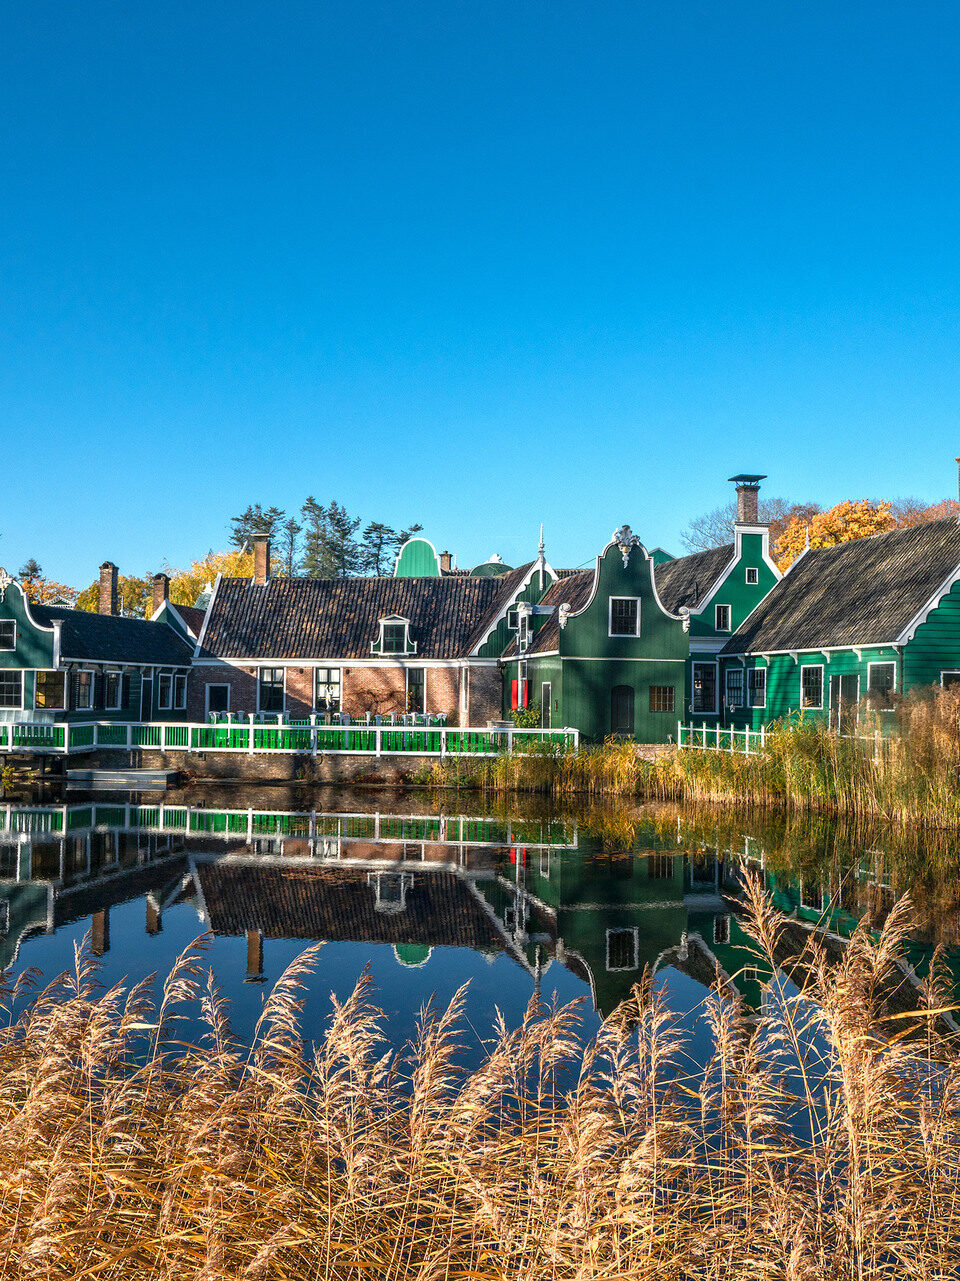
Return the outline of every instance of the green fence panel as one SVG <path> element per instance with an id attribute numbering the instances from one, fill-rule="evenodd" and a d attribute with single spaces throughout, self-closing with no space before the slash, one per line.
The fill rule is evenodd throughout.
<path id="1" fill-rule="evenodd" d="M 127 747 L 127 728 L 125 724 L 99 724 L 96 728 L 96 741 L 98 746 L 113 747 Z"/>
<path id="2" fill-rule="evenodd" d="M 161 741 L 161 726 L 156 724 L 141 724 L 133 726 L 132 735 L 132 740 L 134 747 L 143 748 L 159 748 Z"/>

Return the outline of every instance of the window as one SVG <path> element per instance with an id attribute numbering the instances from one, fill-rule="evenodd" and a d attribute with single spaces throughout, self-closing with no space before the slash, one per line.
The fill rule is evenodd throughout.
<path id="1" fill-rule="evenodd" d="M 121 674 L 117 671 L 109 671 L 104 674 L 104 686 L 103 705 L 105 709 L 116 710 L 120 709 L 121 695 Z"/>
<path id="2" fill-rule="evenodd" d="M 675 688 L 671 686 L 649 686 L 649 712 L 660 712 L 673 713 L 675 709 Z"/>
<path id="3" fill-rule="evenodd" d="M 0 670 L 0 708 L 13 709 L 21 709 L 23 704 L 23 673 L 19 670 Z"/>
<path id="4" fill-rule="evenodd" d="M 892 662 L 887 663 L 868 663 L 868 696 L 872 705 L 879 710 L 890 710 L 892 706 L 892 695 L 895 688 L 895 681 L 896 665 Z"/>
<path id="5" fill-rule="evenodd" d="M 638 932 L 637 928 L 606 929 L 606 967 L 608 971 L 637 970 L 639 961 Z"/>
<path id="6" fill-rule="evenodd" d="M 700 662 L 692 662 L 693 691 L 691 709 L 694 713 L 707 714 L 716 714 L 717 672 L 716 665 L 712 663 Z"/>
<path id="7" fill-rule="evenodd" d="M 744 673 L 742 667 L 728 667 L 725 673 L 725 702 L 728 709 L 743 708 Z"/>
<path id="8" fill-rule="evenodd" d="M 220 713 L 229 711 L 230 693 L 230 688 L 229 684 L 211 683 L 206 686 L 207 713 Z"/>
<path id="9" fill-rule="evenodd" d="M 940 678 L 941 688 L 947 688 L 957 686 L 960 682 L 960 670 L 952 670 L 946 669 L 941 671 Z"/>
<path id="10" fill-rule="evenodd" d="M 729 943 L 730 937 L 730 919 L 729 915 L 720 915 L 713 918 L 713 940 L 715 944 L 725 944 Z"/>
<path id="11" fill-rule="evenodd" d="M 173 692 L 173 678 L 171 673 L 160 673 L 157 678 L 157 706 L 159 710 L 170 710 L 172 706 Z"/>
<path id="12" fill-rule="evenodd" d="M 801 667 L 801 708 L 823 708 L 824 669 L 822 665 L 806 665 Z"/>
<path id="13" fill-rule="evenodd" d="M 284 708 L 284 668 L 260 668 L 258 684 L 258 710 L 262 712 L 282 712 Z"/>
<path id="14" fill-rule="evenodd" d="M 406 703 L 408 712 L 417 713 L 422 713 L 426 712 L 425 689 L 425 668 L 408 668 L 406 672 Z"/>
<path id="15" fill-rule="evenodd" d="M 715 606 L 715 630 L 727 632 L 731 630 L 731 610 L 729 605 L 719 604 Z"/>
<path id="16" fill-rule="evenodd" d="M 13 620 L 0 620 L 0 650 L 11 651 L 15 649 L 16 645 L 16 622 Z"/>
<path id="17" fill-rule="evenodd" d="M 93 672 L 85 670 L 79 670 L 74 674 L 75 690 L 74 704 L 77 710 L 88 710 L 93 708 L 94 678 Z"/>
<path id="18" fill-rule="evenodd" d="M 639 598 L 633 598 L 609 597 L 609 636 L 639 636 L 640 615 L 639 610 Z"/>
<path id="19" fill-rule="evenodd" d="M 405 623 L 384 623 L 383 632 L 383 642 L 382 649 L 383 653 L 404 653 L 406 649 L 406 638 L 407 628 Z"/>
<path id="20" fill-rule="evenodd" d="M 758 569 L 754 567 L 747 567 L 745 573 L 745 580 L 747 585 L 758 585 L 759 575 Z"/>
<path id="21" fill-rule="evenodd" d="M 339 713 L 341 709 L 341 668 L 316 668 L 315 673 L 315 687 L 314 706 L 316 711 L 325 714 Z"/>
<path id="22" fill-rule="evenodd" d="M 674 870 L 674 863 L 673 856 L 668 854 L 652 854 L 647 856 L 647 869 L 648 879 L 657 880 L 672 879 Z"/>
<path id="23" fill-rule="evenodd" d="M 174 708 L 178 710 L 185 710 L 186 706 L 187 678 L 185 674 L 176 674 L 174 677 Z"/>
<path id="24" fill-rule="evenodd" d="M 528 614 L 524 613 L 518 617 L 518 635 L 517 640 L 518 644 L 518 648 L 522 651 L 526 649 L 529 643 L 530 637 L 530 622 Z"/>
<path id="25" fill-rule="evenodd" d="M 35 707 L 39 709 L 54 709 L 63 710 L 65 706 L 65 673 L 56 671 L 37 671 L 36 678 Z"/>
<path id="26" fill-rule="evenodd" d="M 763 708 L 766 704 L 766 668 L 751 668 L 748 673 L 749 706 Z"/>
<path id="27" fill-rule="evenodd" d="M 518 611 L 516 608 L 512 608 L 507 611 L 506 618 L 506 625 L 508 630 L 515 631 L 518 629 Z"/>

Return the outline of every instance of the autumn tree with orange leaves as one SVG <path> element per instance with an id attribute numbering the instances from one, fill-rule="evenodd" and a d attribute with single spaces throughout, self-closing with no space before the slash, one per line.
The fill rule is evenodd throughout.
<path id="1" fill-rule="evenodd" d="M 829 510 L 813 514 L 808 522 L 797 516 L 786 526 L 773 548 L 774 559 L 781 570 L 786 570 L 808 545 L 812 548 L 823 548 L 889 531 L 896 525 L 889 501 L 872 502 L 866 499 L 842 501 Z"/>

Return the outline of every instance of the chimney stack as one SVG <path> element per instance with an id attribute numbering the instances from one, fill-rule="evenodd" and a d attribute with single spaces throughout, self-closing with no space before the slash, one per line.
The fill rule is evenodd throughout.
<path id="1" fill-rule="evenodd" d="M 737 511 L 736 524 L 741 525 L 755 525 L 759 524 L 758 500 L 759 482 L 766 478 L 764 475 L 739 474 L 728 479 L 736 484 L 737 502 Z"/>
<path id="2" fill-rule="evenodd" d="M 269 534 L 261 534 L 252 535 L 254 563 L 254 584 L 259 585 L 265 585 L 269 579 L 270 569 L 271 544 Z"/>
<path id="3" fill-rule="evenodd" d="M 99 602 L 98 612 L 103 615 L 116 616 L 118 612 L 118 570 L 116 565 L 106 560 L 100 567 Z"/>
<path id="4" fill-rule="evenodd" d="M 153 608 L 153 612 L 155 615 L 169 598 L 170 579 L 166 574 L 161 572 L 154 575 L 153 582 L 153 594 L 152 598 Z"/>
<path id="5" fill-rule="evenodd" d="M 448 551 L 444 551 L 439 554 L 439 560 L 441 573 L 450 573 L 452 569 L 452 554 Z"/>

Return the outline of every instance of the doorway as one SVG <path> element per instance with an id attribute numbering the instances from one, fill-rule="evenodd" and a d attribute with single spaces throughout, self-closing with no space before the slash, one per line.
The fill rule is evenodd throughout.
<path id="1" fill-rule="evenodd" d="M 541 686 L 541 727 L 545 729 L 550 729 L 552 721 L 552 686 L 550 682 L 544 682 Z"/>
<path id="2" fill-rule="evenodd" d="M 624 685 L 614 686 L 611 692 L 611 703 L 610 732 L 615 735 L 634 736 L 635 693 L 632 686 Z"/>
<path id="3" fill-rule="evenodd" d="M 830 675 L 830 727 L 839 734 L 851 734 L 856 732 L 858 714 L 857 706 L 859 698 L 859 676 L 855 674 Z"/>

